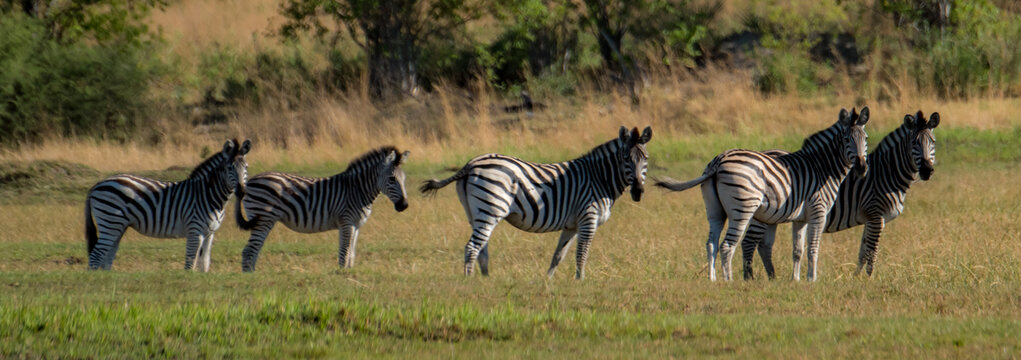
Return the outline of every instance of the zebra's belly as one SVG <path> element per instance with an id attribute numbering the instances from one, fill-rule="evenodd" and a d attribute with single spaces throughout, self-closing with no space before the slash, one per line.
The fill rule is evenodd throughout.
<path id="1" fill-rule="evenodd" d="M 541 218 L 534 221 L 530 218 L 526 218 L 522 212 L 513 212 L 504 218 L 505 221 L 518 229 L 529 232 L 536 233 L 541 233 L 559 231 L 569 227 L 564 221 L 558 222 L 551 222 L 547 224 L 544 224 Z"/>
<path id="2" fill-rule="evenodd" d="M 320 222 L 322 223 L 315 222 L 307 224 L 301 224 L 291 221 L 284 221 L 280 221 L 288 228 L 296 232 L 309 234 L 312 233 L 316 233 L 333 230 L 337 230 L 340 227 L 334 222 Z"/>
<path id="3" fill-rule="evenodd" d="M 156 226 L 147 226 L 132 225 L 131 227 L 144 236 L 156 238 L 183 238 L 187 237 L 187 226 L 182 223 L 172 227 L 164 228 Z"/>

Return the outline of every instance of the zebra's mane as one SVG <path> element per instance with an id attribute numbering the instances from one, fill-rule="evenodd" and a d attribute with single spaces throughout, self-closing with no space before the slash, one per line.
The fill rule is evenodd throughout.
<path id="1" fill-rule="evenodd" d="M 206 159 L 192 170 L 188 177 L 190 179 L 207 174 L 211 172 L 210 170 L 216 167 L 221 165 L 222 163 L 228 157 L 221 151 L 219 151 Z M 232 141 L 234 141 L 235 145 L 235 149 L 239 146 L 236 139 Z"/>
<path id="2" fill-rule="evenodd" d="M 608 154 L 609 154 L 624 147 L 621 143 L 619 138 L 615 138 L 595 147 L 588 152 L 581 156 L 576 159 L 588 158 L 595 159 L 601 159 Z"/>
<path id="3" fill-rule="evenodd" d="M 795 152 L 800 152 L 806 150 L 818 150 L 827 146 L 837 138 L 838 134 L 837 126 L 841 125 L 837 123 L 827 128 L 819 131 L 804 139 L 801 149 Z M 810 146 L 814 144 L 818 144 L 822 146 Z"/>
<path id="4" fill-rule="evenodd" d="M 395 146 L 387 145 L 370 151 L 351 161 L 351 162 L 342 174 L 347 174 L 353 172 L 357 172 L 370 166 L 375 165 L 383 160 L 389 152 L 393 151 L 396 155 L 395 162 L 399 164 L 402 156 L 400 151 Z"/>
<path id="5" fill-rule="evenodd" d="M 904 140 L 908 139 L 911 132 L 912 131 L 907 124 L 903 124 L 897 128 L 882 139 L 873 154 L 876 155 L 880 155 L 891 151 L 895 151 L 898 146 L 902 144 Z M 871 162 L 871 155 L 869 159 Z"/>

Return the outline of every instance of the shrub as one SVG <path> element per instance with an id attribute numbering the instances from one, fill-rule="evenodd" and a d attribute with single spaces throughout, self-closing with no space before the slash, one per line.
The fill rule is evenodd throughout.
<path id="1" fill-rule="evenodd" d="M 148 81 L 162 70 L 158 62 L 148 58 L 144 46 L 111 44 L 93 45 L 82 42 L 62 44 L 39 35 L 47 33 L 41 21 L 12 13 L 3 15 L 0 27 L 0 60 L 0 142 L 8 143 L 31 142 L 46 134 L 104 137 L 117 140 L 126 140 L 144 121 L 143 114 L 147 104 Z"/>

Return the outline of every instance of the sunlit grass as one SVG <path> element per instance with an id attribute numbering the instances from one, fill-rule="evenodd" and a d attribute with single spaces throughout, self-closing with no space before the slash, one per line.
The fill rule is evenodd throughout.
<path id="1" fill-rule="evenodd" d="M 791 356 L 1002 357 L 1019 352 L 1016 339 L 1021 333 L 1021 187 L 1011 185 L 1018 175 L 1017 139 L 1011 129 L 986 131 L 949 127 L 938 133 L 937 171 L 930 181 L 913 184 L 905 213 L 885 229 L 874 278 L 854 277 L 861 227 L 823 237 L 819 283 L 790 282 L 790 229 L 781 225 L 774 254 L 779 279 L 709 283 L 706 277 L 704 244 L 707 228 L 699 192 L 665 193 L 652 188 L 639 204 L 621 198 L 610 221 L 598 230 L 589 258 L 586 281 L 574 281 L 573 252 L 551 280 L 544 276 L 558 235 L 525 233 L 502 223 L 492 237 L 491 277 L 463 278 L 460 265 L 470 229 L 452 187 L 429 199 L 413 194 L 409 210 L 399 214 L 381 197 L 370 220 L 361 231 L 355 268 L 341 271 L 337 265 L 338 233 L 298 234 L 278 225 L 269 236 L 254 274 L 240 273 L 240 253 L 248 236 L 233 225 L 232 212 L 216 236 L 211 274 L 183 272 L 184 240 L 147 238 L 128 232 L 111 272 L 87 272 L 80 194 L 71 194 L 50 202 L 26 202 L 23 194 L 6 192 L 0 207 L 0 282 L 6 296 L 0 298 L 0 355 L 16 357 L 96 355 L 113 348 L 122 356 L 215 357 L 323 357 L 418 353 L 445 358 L 452 352 L 501 357 L 542 357 L 569 352 L 585 357 L 646 356 Z M 795 149 L 802 135 L 788 133 L 749 138 L 742 142 L 725 133 L 688 137 L 659 136 L 649 146 L 654 160 L 651 175 L 695 177 L 717 149 L 738 146 Z M 409 162 L 409 188 L 469 158 L 474 152 L 454 147 Z M 342 153 L 291 163 L 289 170 L 323 175 L 339 171 L 354 154 Z M 502 148 L 525 158 L 547 161 L 577 156 L 570 145 L 553 149 L 526 144 Z M 253 153 L 251 161 L 259 171 L 281 166 L 265 153 Z M 877 128 L 891 129 L 896 123 L 877 121 Z M 989 155 L 987 148 L 1001 146 L 999 156 Z M 26 199 L 41 199 L 46 188 Z"/>

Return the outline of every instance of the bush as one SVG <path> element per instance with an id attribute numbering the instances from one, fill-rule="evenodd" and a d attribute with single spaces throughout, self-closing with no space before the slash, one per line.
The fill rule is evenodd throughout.
<path id="1" fill-rule="evenodd" d="M 143 122 L 143 114 L 147 104 L 148 81 L 161 70 L 157 62 L 147 59 L 144 48 L 132 45 L 91 45 L 81 42 L 62 44 L 42 37 L 46 30 L 40 21 L 17 14 L 6 14 L 0 25 L 0 58 L 0 142 L 8 143 L 31 142 L 49 134 L 69 136 L 78 135 L 124 140 L 133 135 Z"/>

